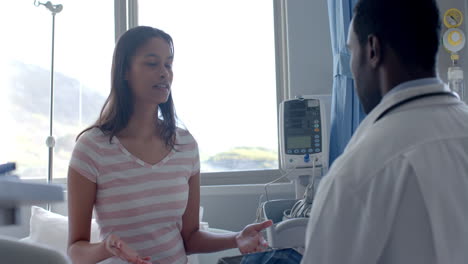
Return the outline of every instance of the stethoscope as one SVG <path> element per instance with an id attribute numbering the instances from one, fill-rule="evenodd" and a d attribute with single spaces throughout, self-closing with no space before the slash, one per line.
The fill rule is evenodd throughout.
<path id="1" fill-rule="evenodd" d="M 444 95 L 451 96 L 457 98 L 459 98 L 457 94 L 453 92 L 449 92 L 445 91 L 446 92 L 436 92 L 418 95 L 411 97 L 410 97 L 395 104 L 388 108 L 379 115 L 374 122 L 375 123 L 385 116 L 387 114 L 393 110 L 404 105 L 417 100 L 429 97 L 438 96 L 446 96 Z"/>

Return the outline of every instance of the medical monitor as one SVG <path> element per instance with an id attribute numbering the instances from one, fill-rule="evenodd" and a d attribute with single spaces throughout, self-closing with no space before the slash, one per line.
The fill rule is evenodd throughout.
<path id="1" fill-rule="evenodd" d="M 305 169 L 314 167 L 316 168 L 320 167 L 328 169 L 328 163 L 329 143 L 328 139 L 329 121 L 330 96 L 324 95 L 316 96 L 303 96 L 296 99 L 285 100 L 280 105 L 280 155 L 281 167 L 283 170 L 294 169 Z"/>

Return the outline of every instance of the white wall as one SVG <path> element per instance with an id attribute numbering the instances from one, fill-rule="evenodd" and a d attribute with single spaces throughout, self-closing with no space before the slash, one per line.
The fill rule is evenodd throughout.
<path id="1" fill-rule="evenodd" d="M 210 227 L 212 227 L 234 231 L 240 231 L 246 225 L 255 222 L 257 209 L 259 204 L 259 199 L 264 192 L 264 185 L 253 185 L 249 186 L 210 186 L 202 187 L 201 194 L 201 204 L 204 208 L 204 214 L 203 221 L 208 222 Z M 279 184 L 268 187 L 268 192 L 270 200 L 279 199 L 294 199 L 294 184 Z M 266 201 L 264 196 L 261 201 Z"/>
<path id="2" fill-rule="evenodd" d="M 329 29 L 328 9 L 326 0 L 288 0 L 287 5 L 288 29 L 289 61 L 290 69 L 290 87 L 292 96 L 314 94 L 331 94 L 333 82 L 333 74 L 332 70 L 333 62 Z"/>

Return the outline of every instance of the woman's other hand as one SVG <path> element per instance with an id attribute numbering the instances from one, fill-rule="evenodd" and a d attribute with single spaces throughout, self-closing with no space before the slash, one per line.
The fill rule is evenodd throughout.
<path id="1" fill-rule="evenodd" d="M 250 224 L 243 229 L 236 237 L 236 242 L 240 252 L 244 254 L 262 251 L 268 247 L 268 244 L 260 232 L 273 224 L 271 220 L 268 220 L 261 223 Z"/>
<path id="2" fill-rule="evenodd" d="M 114 255 L 118 257 L 123 260 L 133 264 L 152 264 L 150 261 L 151 257 L 147 256 L 148 257 L 140 257 L 136 251 L 128 246 L 125 242 L 121 240 L 118 236 L 112 234 L 107 237 L 105 241 L 106 249 Z"/>

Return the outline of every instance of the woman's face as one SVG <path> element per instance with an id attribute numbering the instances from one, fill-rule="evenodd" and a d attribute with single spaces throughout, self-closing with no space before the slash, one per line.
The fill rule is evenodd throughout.
<path id="1" fill-rule="evenodd" d="M 137 50 L 136 54 L 131 59 L 130 66 L 126 74 L 125 78 L 128 82 L 136 104 L 156 104 L 164 103 L 167 101 L 171 91 L 171 86 L 173 78 L 172 66 L 173 60 L 173 55 L 170 46 L 167 41 L 158 37 L 153 37 Z"/>

